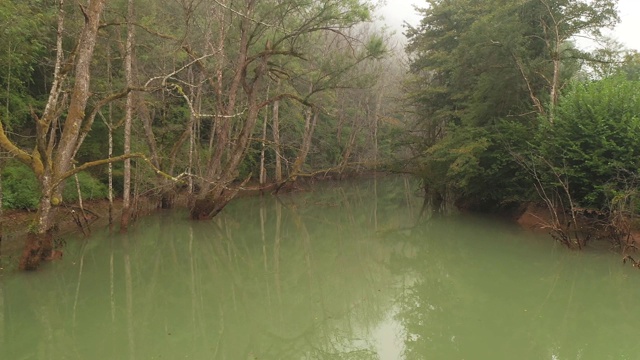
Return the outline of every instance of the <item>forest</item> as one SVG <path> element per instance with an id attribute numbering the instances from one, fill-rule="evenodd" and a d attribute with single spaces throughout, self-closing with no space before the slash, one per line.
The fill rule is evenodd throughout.
<path id="1" fill-rule="evenodd" d="M 54 251 L 53 235 L 61 215 L 69 217 L 69 205 L 92 199 L 122 199 L 122 211 L 109 216 L 126 232 L 141 197 L 163 208 L 171 208 L 184 196 L 192 219 L 205 220 L 216 216 L 240 192 L 251 188 L 274 193 L 301 179 L 350 176 L 374 172 L 409 173 L 421 179 L 425 197 L 432 206 L 486 212 L 510 210 L 534 201 L 549 209 L 548 230 L 566 247 L 580 249 L 599 236 L 612 241 L 626 252 L 635 246 L 633 232 L 638 206 L 638 153 L 640 149 L 640 56 L 601 33 L 618 22 L 616 0 L 428 0 L 418 10 L 422 18 L 418 27 L 406 26 L 407 48 L 395 46 L 389 31 L 377 24 L 376 2 L 361 0 L 95 0 L 11 0 L 0 2 L 0 128 L 1 208 L 35 210 L 36 217 L 28 232 L 20 267 L 33 270 Z M 576 44 L 581 38 L 589 38 L 597 47 L 589 52 Z"/>
<path id="2" fill-rule="evenodd" d="M 577 1 L 566 0 L 490 1 L 457 0 L 453 1 L 428 1 L 420 26 L 407 30 L 410 64 L 406 96 L 415 108 L 414 126 L 410 130 L 409 143 L 414 155 L 407 164 L 418 171 L 428 197 L 436 204 L 454 205 L 458 208 L 482 211 L 497 211 L 517 207 L 532 201 L 543 205 L 550 216 L 542 222 L 552 236 L 568 248 L 583 249 L 591 239 L 607 239 L 626 253 L 636 248 L 633 234 L 638 205 L 638 152 L 640 148 L 639 55 L 603 35 L 603 30 L 613 27 L 619 20 L 615 0 Z M 598 45 L 588 52 L 577 44 L 581 38 Z"/>

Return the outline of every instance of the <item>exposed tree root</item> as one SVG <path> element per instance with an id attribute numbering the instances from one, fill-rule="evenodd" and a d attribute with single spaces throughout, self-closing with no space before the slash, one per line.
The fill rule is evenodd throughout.
<path id="1" fill-rule="evenodd" d="M 37 270 L 43 260 L 49 260 L 55 258 L 59 258 L 62 252 L 54 252 L 53 245 L 53 238 L 51 232 L 48 232 L 44 234 L 40 234 L 28 233 L 26 244 L 19 265 L 19 269 L 30 271 Z M 55 253 L 60 253 L 59 256 Z"/>

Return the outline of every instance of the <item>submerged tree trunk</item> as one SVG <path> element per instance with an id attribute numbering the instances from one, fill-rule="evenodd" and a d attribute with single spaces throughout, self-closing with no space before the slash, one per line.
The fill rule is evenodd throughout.
<path id="1" fill-rule="evenodd" d="M 250 179 L 248 176 L 241 184 L 232 187 L 230 186 L 217 186 L 207 194 L 208 196 L 201 197 L 196 199 L 191 210 L 191 218 L 195 220 L 205 220 L 210 219 L 217 215 L 237 194 L 240 190 Z"/>
<path id="2" fill-rule="evenodd" d="M 191 210 L 191 219 L 202 220 L 211 218 L 218 214 L 236 195 L 243 186 L 250 180 L 250 176 L 245 179 L 241 184 L 237 185 L 232 184 L 236 177 L 236 173 L 248 147 L 251 134 L 257 121 L 259 109 L 255 104 L 255 94 L 249 94 L 249 108 L 246 120 L 242 128 L 225 164 L 224 171 L 214 182 L 207 184 L 207 190 L 202 192 L 201 196 L 196 199 Z"/>
<path id="3" fill-rule="evenodd" d="M 53 253 L 53 218 L 55 210 L 52 205 L 52 199 L 51 174 L 44 174 L 40 180 L 44 190 L 40 202 L 36 218 L 37 220 L 36 228 L 28 232 L 26 242 L 19 265 L 20 270 L 36 270 L 42 261 L 51 258 Z"/>
<path id="4" fill-rule="evenodd" d="M 249 80 L 247 75 L 249 63 L 248 58 L 252 22 L 251 18 L 254 13 L 256 0 L 249 0 L 246 4 L 245 12 L 241 23 L 239 49 L 236 61 L 235 73 L 229 87 L 227 103 L 223 113 L 215 120 L 220 126 L 214 126 L 215 132 L 211 136 L 216 136 L 216 144 L 211 148 L 212 152 L 205 171 L 206 177 L 205 181 L 201 183 L 201 191 L 191 210 L 191 219 L 208 219 L 216 215 L 233 199 L 240 189 L 251 177 L 247 177 L 241 184 L 232 184 L 237 177 L 238 169 L 248 149 L 261 107 L 258 101 L 258 93 L 267 69 L 267 56 L 261 57 L 254 71 L 254 75 Z M 230 137 L 232 129 L 230 118 L 236 109 L 236 105 L 241 89 L 246 96 L 247 108 L 245 120 L 238 128 L 238 132 L 234 139 Z"/>

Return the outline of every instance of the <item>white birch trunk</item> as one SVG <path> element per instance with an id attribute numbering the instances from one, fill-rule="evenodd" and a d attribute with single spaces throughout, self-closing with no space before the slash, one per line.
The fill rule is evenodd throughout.
<path id="1" fill-rule="evenodd" d="M 134 0 L 128 0 L 127 31 L 124 66 L 126 82 L 128 87 L 133 87 L 133 48 L 135 31 L 133 23 L 134 10 Z M 120 229 L 122 232 L 127 231 L 130 218 L 131 209 L 131 160 L 127 158 L 124 162 L 123 185 L 123 199 Z M 134 101 L 134 95 L 131 91 L 127 96 L 125 108 L 124 137 L 124 141 L 123 146 L 125 155 L 131 153 L 131 132 Z"/>

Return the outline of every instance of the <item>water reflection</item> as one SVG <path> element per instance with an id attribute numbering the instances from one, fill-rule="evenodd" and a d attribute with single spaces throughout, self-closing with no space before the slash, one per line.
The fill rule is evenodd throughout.
<path id="1" fill-rule="evenodd" d="M 5 301 L 4 280 L 4 273 L 1 267 L 1 261 L 0 263 L 0 349 L 5 348 Z"/>
<path id="2" fill-rule="evenodd" d="M 10 291 L 2 291 L 2 310 L 3 358 L 70 359 L 143 359 L 166 358 L 227 359 L 376 359 L 380 350 L 379 336 L 385 337 L 396 293 L 393 276 L 385 264 L 391 256 L 392 246 L 378 241 L 375 223 L 390 227 L 409 221 L 402 213 L 378 219 L 407 205 L 403 186 L 394 187 L 380 199 L 371 196 L 375 181 L 362 187 L 349 185 L 315 194 L 298 194 L 275 198 L 250 198 L 233 204 L 212 222 L 198 223 L 187 221 L 185 214 L 167 213 L 142 220 L 130 235 L 97 235 L 88 242 L 69 246 L 63 260 L 36 274 L 13 274 L 1 284 Z"/>
<path id="3" fill-rule="evenodd" d="M 190 222 L 185 213 L 168 212 L 141 220 L 129 235 L 98 235 L 85 243 L 70 241 L 64 259 L 35 274 L 4 274 L 0 281 L 0 359 L 385 359 L 626 359 L 640 350 L 632 334 L 639 317 L 637 303 L 640 275 L 615 263 L 615 256 L 596 252 L 571 253 L 554 246 L 552 242 L 492 220 L 459 216 L 431 217 L 417 221 L 422 204 L 411 183 L 401 178 L 350 184 L 332 184 L 313 193 L 301 193 L 272 198 L 247 198 L 233 203 L 212 222 Z"/>
<path id="4" fill-rule="evenodd" d="M 390 265 L 395 274 L 405 274 L 408 285 L 401 299 L 397 318 L 406 332 L 404 359 L 417 359 L 625 359 L 634 357 L 640 346 L 626 336 L 640 317 L 633 304 L 640 290 L 637 275 L 615 262 L 615 255 L 603 253 L 572 253 L 553 246 L 532 235 L 522 234 L 516 229 L 494 223 L 494 228 L 483 227 L 484 219 L 465 218 L 462 222 L 455 218 L 445 218 L 423 224 L 413 229 L 411 236 L 395 237 L 403 243 L 402 250 L 395 253 Z"/>

